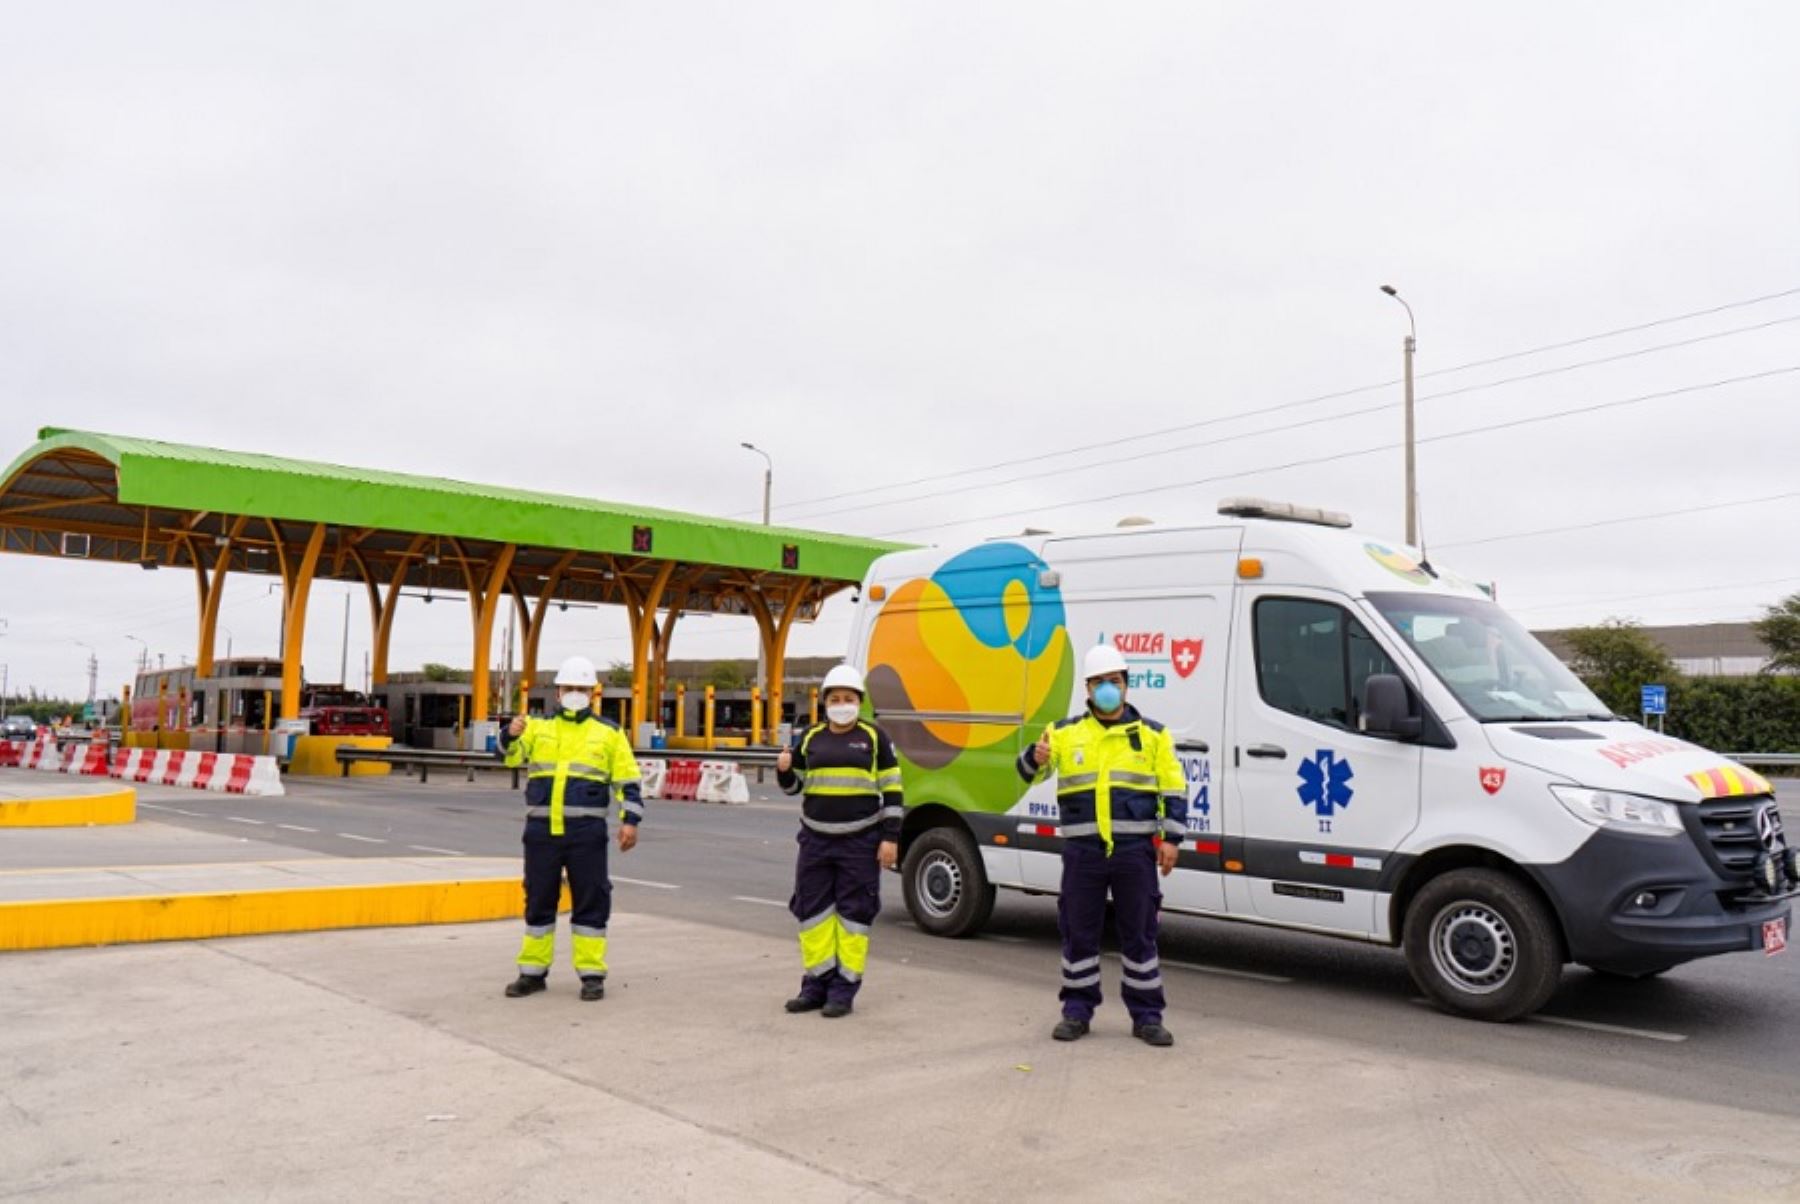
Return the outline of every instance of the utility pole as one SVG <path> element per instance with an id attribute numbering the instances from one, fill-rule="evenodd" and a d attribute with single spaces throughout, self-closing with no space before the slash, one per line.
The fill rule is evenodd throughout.
<path id="1" fill-rule="evenodd" d="M 509 707 L 512 696 L 512 685 L 511 674 L 513 662 L 514 629 L 516 608 L 508 606 L 507 611 L 507 623 L 503 638 L 503 664 L 501 676 L 500 710 L 504 711 Z"/>
<path id="2" fill-rule="evenodd" d="M 1404 377 L 1405 506 L 1405 539 L 1408 546 L 1418 547 L 1417 513 L 1416 452 L 1414 385 L 1414 359 L 1416 348 L 1416 324 L 1410 306 L 1393 285 L 1382 285 L 1381 291 L 1399 302 L 1406 310 L 1409 321 L 1409 332 L 1403 343 Z"/>
<path id="3" fill-rule="evenodd" d="M 765 462 L 762 514 L 763 526 L 768 527 L 771 521 L 772 473 L 772 458 L 769 453 L 749 442 L 742 442 L 741 447 L 762 456 Z M 767 652 L 759 633 L 756 682 L 766 692 L 768 687 L 767 676 L 768 672 Z M 759 739 L 760 734 L 752 732 L 752 743 Z"/>
<path id="4" fill-rule="evenodd" d="M 347 671 L 347 653 L 350 618 L 350 612 L 351 594 L 347 591 L 344 597 L 344 610 L 343 631 L 340 664 L 340 687 L 348 689 Z"/>
<path id="5" fill-rule="evenodd" d="M 0 720 L 4 720 L 7 715 L 9 680 L 9 665 L 0 663 Z"/>

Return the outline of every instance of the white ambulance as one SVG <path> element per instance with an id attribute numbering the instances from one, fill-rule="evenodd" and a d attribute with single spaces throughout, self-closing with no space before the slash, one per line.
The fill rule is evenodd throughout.
<path id="1" fill-rule="evenodd" d="M 1133 525 L 1091 534 L 1034 533 L 961 547 L 911 550 L 881 557 L 862 583 L 850 657 L 866 671 L 871 703 L 902 755 L 907 800 L 902 869 L 907 907 L 922 929 L 945 937 L 972 934 L 987 920 L 997 887 L 1047 895 L 1059 887 L 1061 843 L 1054 784 L 1022 782 L 1013 761 L 1045 726 L 1084 707 L 1077 666 L 1088 645 L 1112 642 L 1132 666 L 1128 702 L 1173 732 L 1190 781 L 1189 835 L 1164 889 L 1164 909 L 1402 946 L 1417 984 L 1448 1010 L 1495 1021 L 1525 1016 L 1548 1000 L 1567 961 L 1628 978 L 1649 976 L 1691 959 L 1736 951 L 1782 952 L 1800 879 L 1800 848 L 1786 844 L 1770 783 L 1740 764 L 1617 717 L 1477 584 L 1425 561 L 1415 551 L 1353 532 L 1345 515 L 1235 498 L 1204 526 Z"/>

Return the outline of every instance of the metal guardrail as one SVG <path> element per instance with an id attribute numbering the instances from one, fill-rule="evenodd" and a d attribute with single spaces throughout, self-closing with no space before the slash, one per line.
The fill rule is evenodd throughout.
<path id="1" fill-rule="evenodd" d="M 377 763 L 419 768 L 419 782 L 426 783 L 433 768 L 465 771 L 468 781 L 473 781 L 476 770 L 510 772 L 515 790 L 519 785 L 521 769 L 507 767 L 491 753 L 434 749 L 413 749 L 398 745 L 382 749 L 340 746 L 335 753 L 343 777 L 348 777 L 354 763 Z M 778 749 L 745 749 L 695 750 L 635 749 L 638 759 L 723 761 L 762 769 L 775 767 Z"/>
<path id="2" fill-rule="evenodd" d="M 1753 768 L 1758 767 L 1785 768 L 1800 767 L 1800 753 L 1725 753 L 1727 758 Z"/>

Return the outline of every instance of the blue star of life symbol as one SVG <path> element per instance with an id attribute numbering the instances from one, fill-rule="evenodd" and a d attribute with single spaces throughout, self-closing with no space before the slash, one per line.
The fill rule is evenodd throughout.
<path id="1" fill-rule="evenodd" d="M 1327 831 L 1330 818 L 1350 804 L 1355 790 L 1348 784 L 1355 775 L 1349 761 L 1338 758 L 1331 749 L 1319 749 L 1313 758 L 1300 762 L 1298 769 L 1300 783 L 1296 791 L 1302 804 L 1311 809 L 1321 818 L 1322 830 Z"/>

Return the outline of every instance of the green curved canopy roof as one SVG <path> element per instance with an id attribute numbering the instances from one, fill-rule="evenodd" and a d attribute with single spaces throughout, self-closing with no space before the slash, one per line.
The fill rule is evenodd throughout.
<path id="1" fill-rule="evenodd" d="M 844 582 L 859 581 L 875 557 L 905 545 L 850 536 L 741 522 L 586 498 L 83 431 L 44 428 L 37 443 L 14 460 L 0 479 L 0 505 L 34 463 L 64 451 L 85 452 L 116 467 L 116 503 L 160 510 L 259 516 L 286 522 L 321 523 L 587 553 L 683 562 Z M 71 508 L 98 499 L 70 497 Z"/>

